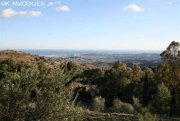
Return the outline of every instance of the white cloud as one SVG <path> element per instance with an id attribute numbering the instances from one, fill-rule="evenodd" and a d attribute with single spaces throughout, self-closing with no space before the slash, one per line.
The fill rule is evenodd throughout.
<path id="1" fill-rule="evenodd" d="M 61 1 L 57 1 L 55 2 L 48 2 L 47 6 L 50 7 L 55 8 L 56 11 L 65 12 L 69 12 L 70 10 L 69 6 L 67 5 L 61 5 Z"/>
<path id="2" fill-rule="evenodd" d="M 5 18 L 20 17 L 35 17 L 40 16 L 43 14 L 39 11 L 17 11 L 11 8 L 7 8 L 9 9 L 5 9 L 0 12 L 0 16 L 1 18 Z"/>
<path id="3" fill-rule="evenodd" d="M 126 11 L 127 10 L 133 11 L 136 12 L 140 12 L 144 11 L 143 8 L 142 8 L 136 4 L 130 4 L 126 6 L 122 9 Z"/>
<path id="4" fill-rule="evenodd" d="M 67 12 L 71 11 L 70 10 L 69 6 L 65 5 L 62 6 L 58 7 L 56 7 L 57 12 L 58 11 Z"/>
<path id="5" fill-rule="evenodd" d="M 58 2 L 48 2 L 47 6 L 51 7 L 50 6 L 60 5 L 61 3 L 61 1 L 56 1 Z"/>

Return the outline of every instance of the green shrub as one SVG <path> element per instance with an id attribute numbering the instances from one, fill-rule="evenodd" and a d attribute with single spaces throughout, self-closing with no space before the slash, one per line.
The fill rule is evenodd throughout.
<path id="1" fill-rule="evenodd" d="M 124 103 L 122 106 L 121 105 L 120 112 L 125 113 L 126 113 L 130 114 L 134 112 L 134 109 L 132 105 L 128 103 Z"/>
<path id="2" fill-rule="evenodd" d="M 82 120 L 83 113 L 80 109 L 69 104 L 69 97 L 71 97 L 71 90 L 64 87 L 65 83 L 68 79 L 68 73 L 64 73 L 61 68 L 54 68 L 52 69 L 45 67 L 38 68 L 38 64 L 37 63 L 28 68 L 24 68 L 22 65 L 20 72 L 12 72 L 12 77 L 5 77 L 0 80 L 0 120 L 5 121 L 59 121 L 59 120 L 63 121 L 72 120 L 70 121 L 78 120 Z M 3 70 L 6 71 L 8 70 Z"/>
<path id="3" fill-rule="evenodd" d="M 128 103 L 125 103 L 120 100 L 117 98 L 114 100 L 113 99 L 113 104 L 112 108 L 114 112 L 121 113 L 129 113 L 129 114 L 134 112 L 134 109 L 132 105 Z"/>

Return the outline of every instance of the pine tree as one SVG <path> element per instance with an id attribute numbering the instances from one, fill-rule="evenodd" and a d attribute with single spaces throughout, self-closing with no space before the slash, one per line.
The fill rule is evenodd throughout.
<path id="1" fill-rule="evenodd" d="M 170 109 L 171 94 L 169 90 L 164 84 L 163 82 L 162 84 L 158 85 L 158 89 L 151 104 L 153 111 L 158 114 L 164 114 L 169 115 Z"/>

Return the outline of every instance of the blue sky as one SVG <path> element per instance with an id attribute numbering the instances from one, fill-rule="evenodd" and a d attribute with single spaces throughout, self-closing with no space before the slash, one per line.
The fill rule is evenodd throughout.
<path id="1" fill-rule="evenodd" d="M 24 6 L 18 7 L 12 5 L 5 7 L 0 3 L 0 49 L 77 49 L 110 50 L 164 50 L 172 40 L 180 41 L 180 0 L 47 0 L 41 1 L 45 3 L 45 6 Z M 7 0 L 0 0 L 0 1 L 9 1 Z"/>

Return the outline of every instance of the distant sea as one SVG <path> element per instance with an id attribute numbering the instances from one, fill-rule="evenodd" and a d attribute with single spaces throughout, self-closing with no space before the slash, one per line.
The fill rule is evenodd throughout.
<path id="1" fill-rule="evenodd" d="M 32 54 L 44 56 L 79 56 L 87 54 L 160 54 L 161 52 L 162 51 L 146 50 L 29 50 L 31 49 L 27 50 L 23 49 L 25 50 L 19 50 L 21 51 Z"/>

